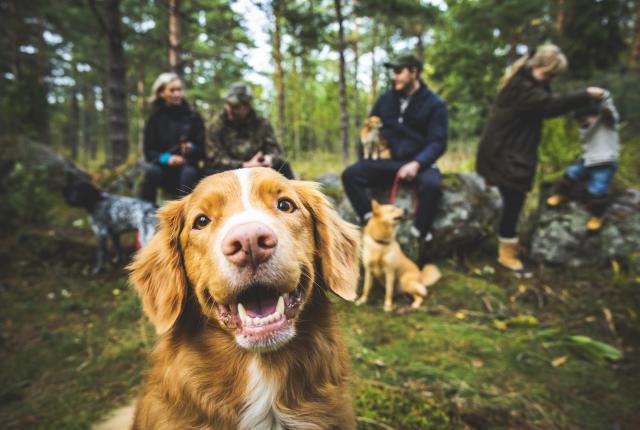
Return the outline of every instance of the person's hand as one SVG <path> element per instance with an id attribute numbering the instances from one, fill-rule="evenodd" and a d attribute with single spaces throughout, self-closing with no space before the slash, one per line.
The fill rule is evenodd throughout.
<path id="1" fill-rule="evenodd" d="M 180 166 L 185 164 L 186 160 L 183 156 L 174 154 L 169 158 L 168 165 L 171 166 Z"/>
<path id="2" fill-rule="evenodd" d="M 588 87 L 586 90 L 589 95 L 593 98 L 597 99 L 601 99 L 605 96 L 606 90 L 602 88 L 598 87 Z"/>
<path id="3" fill-rule="evenodd" d="M 398 171 L 397 175 L 400 180 L 405 180 L 409 181 L 413 179 L 418 173 L 420 168 L 420 165 L 418 161 L 411 161 L 401 167 Z"/>
<path id="4" fill-rule="evenodd" d="M 180 144 L 180 152 L 182 155 L 186 155 L 192 151 L 193 149 L 193 144 L 190 142 L 183 142 L 181 143 Z"/>
<path id="5" fill-rule="evenodd" d="M 266 167 L 272 167 L 273 163 L 273 156 L 268 154 L 264 155 L 263 155 L 261 159 L 261 166 Z"/>
<path id="6" fill-rule="evenodd" d="M 258 167 L 262 166 L 262 161 L 260 161 L 264 156 L 262 152 L 263 151 L 258 151 L 250 160 L 243 162 L 242 167 L 248 168 L 249 167 Z"/>

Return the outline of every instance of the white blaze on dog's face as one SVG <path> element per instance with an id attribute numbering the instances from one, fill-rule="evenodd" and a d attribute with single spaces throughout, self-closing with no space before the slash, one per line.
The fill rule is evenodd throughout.
<path id="1" fill-rule="evenodd" d="M 252 168 L 223 173 L 205 178 L 188 197 L 169 204 L 160 211 L 160 230 L 148 249 L 143 249 L 132 265 L 132 279 L 143 299 L 145 310 L 160 332 L 171 328 L 181 313 L 188 286 L 184 285 L 177 289 L 178 297 L 174 297 L 148 279 L 155 274 L 144 275 L 147 263 L 180 266 L 194 291 L 204 316 L 217 322 L 234 337 L 239 345 L 248 350 L 261 351 L 276 349 L 295 336 L 298 317 L 310 298 L 315 284 L 325 285 L 344 298 L 354 299 L 358 271 L 357 260 L 358 238 L 354 228 L 339 218 L 313 184 L 297 181 L 289 181 L 272 169 Z M 174 246 L 179 257 L 160 258 L 159 249 Z M 180 283 L 180 274 L 173 274 L 163 281 Z"/>

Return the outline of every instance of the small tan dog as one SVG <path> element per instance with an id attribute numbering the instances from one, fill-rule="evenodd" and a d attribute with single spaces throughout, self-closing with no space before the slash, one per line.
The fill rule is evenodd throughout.
<path id="1" fill-rule="evenodd" d="M 365 120 L 363 128 L 361 129 L 360 136 L 361 143 L 363 147 L 363 155 L 364 159 L 371 159 L 375 160 L 380 159 L 391 159 L 391 154 L 387 140 L 381 135 L 380 130 L 383 124 L 379 116 L 371 116 Z"/>
<path id="2" fill-rule="evenodd" d="M 411 294 L 413 298 L 412 308 L 418 308 L 423 302 L 427 294 L 427 288 L 437 282 L 442 276 L 436 265 L 428 264 L 421 271 L 416 264 L 405 255 L 396 239 L 397 226 L 404 217 L 404 210 L 391 205 L 381 205 L 373 199 L 372 204 L 373 214 L 364 229 L 362 258 L 365 271 L 363 294 L 356 302 L 356 306 L 366 303 L 374 280 L 384 282 L 385 289 L 384 312 L 392 311 L 392 302 L 394 287 L 397 281 L 400 291 Z"/>

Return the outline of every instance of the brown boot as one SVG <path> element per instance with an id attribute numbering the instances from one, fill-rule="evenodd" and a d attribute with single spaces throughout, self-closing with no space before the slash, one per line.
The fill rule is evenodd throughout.
<path id="1" fill-rule="evenodd" d="M 529 270 L 525 268 L 523 263 L 518 257 L 518 242 L 517 238 L 509 239 L 499 238 L 498 261 L 501 265 L 510 270 L 516 277 L 525 278 L 531 278 L 532 274 Z"/>
<path id="2" fill-rule="evenodd" d="M 587 208 L 591 215 L 591 217 L 587 223 L 586 228 L 590 233 L 594 233 L 598 232 L 602 228 L 603 222 L 603 216 L 605 212 L 608 205 L 608 199 L 605 197 L 600 198 L 590 197 L 587 203 Z"/>
<path id="3" fill-rule="evenodd" d="M 554 208 L 559 206 L 565 203 L 568 199 L 567 197 L 561 194 L 555 194 L 547 198 L 546 203 L 549 207 Z"/>

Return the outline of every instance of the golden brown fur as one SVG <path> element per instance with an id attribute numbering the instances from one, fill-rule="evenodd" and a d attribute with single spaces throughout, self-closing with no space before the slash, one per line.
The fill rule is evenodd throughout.
<path id="1" fill-rule="evenodd" d="M 402 252 L 400 245 L 396 240 L 396 230 L 399 223 L 404 218 L 404 210 L 390 205 L 380 205 L 375 199 L 372 203 L 373 213 L 364 230 L 362 259 L 365 271 L 364 283 L 362 296 L 356 301 L 357 305 L 366 303 L 374 281 L 379 281 L 385 285 L 384 311 L 391 311 L 394 288 L 397 282 L 400 291 L 411 294 L 414 298 L 411 308 L 418 308 L 422 303 L 427 295 L 427 287 L 433 285 L 440 279 L 441 275 L 436 265 L 427 264 L 422 270 Z"/>
<path id="2" fill-rule="evenodd" d="M 380 132 L 383 124 L 379 116 L 371 116 L 366 119 L 360 133 L 360 140 L 363 147 L 363 158 L 376 160 L 379 159 L 391 159 L 391 153 L 388 142 L 382 135 Z"/>
<path id="3" fill-rule="evenodd" d="M 204 179 L 189 196 L 168 204 L 159 211 L 160 228 L 151 243 L 139 252 L 131 266 L 131 280 L 142 298 L 145 312 L 161 335 L 152 355 L 153 365 L 138 401 L 133 429 L 235 429 L 239 428 L 336 429 L 356 428 L 350 395 L 348 356 L 339 332 L 337 319 L 327 295 L 328 289 L 348 300 L 354 299 L 358 273 L 358 242 L 356 230 L 340 219 L 314 184 L 287 180 L 271 169 L 255 168 L 215 175 Z M 245 324 L 238 314 L 241 295 L 260 283 L 290 298 L 299 293 L 300 301 L 287 305 L 286 322 L 291 329 L 283 335 L 277 330 L 265 340 L 258 341 L 244 334 Z M 234 228 L 256 220 L 269 225 L 278 238 L 276 251 L 268 262 L 254 266 L 235 266 L 216 250 Z M 296 207 L 292 213 L 283 212 L 278 204 L 283 199 L 289 199 Z M 204 213 L 211 221 L 202 229 L 196 221 Z"/>

